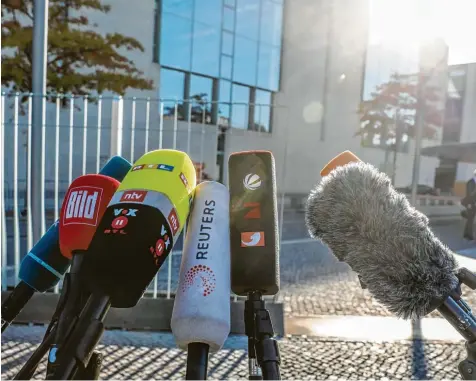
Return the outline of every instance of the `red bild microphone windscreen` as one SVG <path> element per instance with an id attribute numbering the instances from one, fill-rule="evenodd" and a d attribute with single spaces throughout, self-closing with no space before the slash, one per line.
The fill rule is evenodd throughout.
<path id="1" fill-rule="evenodd" d="M 119 181 L 104 175 L 91 174 L 78 177 L 71 184 L 64 199 L 59 220 L 59 240 L 61 252 L 64 256 L 71 259 L 75 250 L 87 250 L 92 238 L 101 219 L 110 201 L 120 184 Z"/>

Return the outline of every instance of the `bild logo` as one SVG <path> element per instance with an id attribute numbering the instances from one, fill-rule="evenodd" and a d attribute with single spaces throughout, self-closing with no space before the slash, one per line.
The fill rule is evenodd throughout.
<path id="1" fill-rule="evenodd" d="M 243 181 L 243 184 L 246 189 L 250 190 L 254 190 L 258 189 L 261 185 L 262 182 L 260 177 L 256 174 L 251 173 L 246 175 Z"/>
<path id="2" fill-rule="evenodd" d="M 69 192 L 66 202 L 66 208 L 63 219 L 63 225 L 72 224 L 83 224 L 96 226 L 98 221 L 99 206 L 101 201 L 102 193 L 102 189 L 97 187 L 86 186 L 73 188 Z"/>
<path id="3" fill-rule="evenodd" d="M 125 191 L 122 196 L 120 200 L 121 202 L 125 201 L 134 202 L 138 202 L 140 203 L 144 201 L 146 194 L 147 196 L 147 191 L 136 190 L 133 190 L 129 191 Z"/>

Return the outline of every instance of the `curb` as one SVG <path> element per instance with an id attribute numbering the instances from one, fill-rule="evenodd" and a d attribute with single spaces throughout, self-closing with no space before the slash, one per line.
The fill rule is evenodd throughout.
<path id="1" fill-rule="evenodd" d="M 104 322 L 105 328 L 110 329 L 114 329 L 164 331 L 171 331 L 170 323 L 175 299 L 155 298 L 143 297 L 134 308 L 111 308 L 108 313 Z M 16 323 L 49 324 L 52 316 L 56 308 L 59 298 L 59 294 L 46 293 L 42 294 L 36 293 L 14 321 Z M 243 318 L 244 314 L 244 301 L 231 301 L 231 325 L 230 334 L 245 334 L 245 330 Z M 273 323 L 273 327 L 276 335 L 284 335 L 284 311 L 283 304 L 274 302 L 266 299 L 266 307 L 269 311 Z M 2 291 L 1 296 L 2 300 L 6 299 L 10 293 L 9 291 Z"/>

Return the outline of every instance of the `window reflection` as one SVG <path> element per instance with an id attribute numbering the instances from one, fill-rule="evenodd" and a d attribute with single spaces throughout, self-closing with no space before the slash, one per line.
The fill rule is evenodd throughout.
<path id="1" fill-rule="evenodd" d="M 191 19 L 193 12 L 193 4 L 194 0 L 159 0 L 162 4 L 162 11 L 163 13 L 167 12 L 183 17 Z"/>
<path id="2" fill-rule="evenodd" d="M 256 84 L 256 68 L 258 44 L 257 42 L 242 37 L 236 36 L 235 41 L 234 63 L 233 78 L 234 81 L 243 83 L 248 85 L 255 86 Z"/>
<path id="3" fill-rule="evenodd" d="M 240 35 L 254 40 L 258 40 L 259 12 L 260 0 L 237 0 L 236 11 L 236 28 L 235 32 Z"/>
<path id="4" fill-rule="evenodd" d="M 228 56 L 222 55 L 221 67 L 221 71 L 220 73 L 222 78 L 231 79 L 232 77 L 232 58 Z"/>
<path id="5" fill-rule="evenodd" d="M 277 91 L 279 86 L 280 66 L 280 48 L 279 48 L 264 44 L 261 44 L 259 50 L 258 70 L 257 81 L 257 86 L 270 90 Z"/>
<path id="6" fill-rule="evenodd" d="M 217 77 L 219 72 L 219 62 L 220 34 L 219 29 L 214 28 L 207 25 L 195 22 L 194 26 L 193 41 L 193 50 L 192 71 L 199 73 Z"/>
<path id="7" fill-rule="evenodd" d="M 249 108 L 250 90 L 248 87 L 234 84 L 232 90 L 232 127 L 243 129 L 248 129 L 248 116 Z"/>
<path id="8" fill-rule="evenodd" d="M 222 2 L 222 0 L 195 0 L 194 17 L 196 22 L 197 21 L 217 28 L 221 28 Z"/>
<path id="9" fill-rule="evenodd" d="M 223 18 L 224 16 L 223 24 L 223 28 L 231 32 L 234 32 L 235 20 L 235 10 L 231 8 L 225 7 L 224 9 L 224 13 Z"/>
<path id="10" fill-rule="evenodd" d="M 235 0 L 224 0 L 224 4 L 232 7 L 235 7 L 235 2 L 236 4 Z"/>
<path id="11" fill-rule="evenodd" d="M 262 132 L 270 132 L 271 103 L 271 92 L 259 90 L 256 90 L 255 95 L 254 120 L 254 124 L 251 129 Z"/>
<path id="12" fill-rule="evenodd" d="M 280 5 L 268 0 L 264 0 L 262 3 L 261 17 L 260 24 L 260 41 L 269 44 L 276 46 L 280 46 L 281 42 L 282 14 L 283 9 L 282 5 Z"/>
<path id="13" fill-rule="evenodd" d="M 173 118 L 177 113 L 177 118 L 180 120 L 184 120 L 185 115 L 183 105 L 184 91 L 185 75 L 181 72 L 162 68 L 160 72 L 160 87 L 159 92 L 161 100 L 163 100 L 164 108 L 164 118 Z"/>
<path id="14" fill-rule="evenodd" d="M 219 114 L 219 125 L 225 126 L 229 126 L 231 105 L 230 106 L 231 98 L 231 82 L 223 80 L 221 80 L 219 87 L 219 108 L 218 106 Z"/>
<path id="15" fill-rule="evenodd" d="M 189 98 L 191 101 L 191 121 L 193 122 L 210 124 L 212 120 L 212 103 L 211 105 L 213 83 L 212 79 L 200 76 L 192 75 L 190 81 L 190 91 Z"/>
<path id="16" fill-rule="evenodd" d="M 225 54 L 230 55 L 230 57 L 233 53 L 233 34 L 228 32 L 223 32 L 222 35 L 222 53 Z"/>
<path id="17" fill-rule="evenodd" d="M 167 13 L 163 13 L 161 27 L 160 56 L 160 61 L 161 65 L 169 66 L 186 70 L 190 70 L 192 36 L 192 21 L 187 19 Z"/>

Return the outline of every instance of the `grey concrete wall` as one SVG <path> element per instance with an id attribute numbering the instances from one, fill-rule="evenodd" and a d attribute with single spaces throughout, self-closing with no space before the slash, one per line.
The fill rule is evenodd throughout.
<path id="1" fill-rule="evenodd" d="M 142 298 L 134 308 L 124 309 L 111 308 L 105 320 L 105 324 L 106 328 L 122 328 L 132 330 L 140 330 L 171 331 L 170 324 L 174 300 L 172 299 L 162 299 Z M 32 298 L 18 316 L 15 322 L 20 323 L 49 324 L 58 302 L 59 294 L 44 293 L 46 294 L 34 294 Z M 231 334 L 244 334 L 244 302 L 231 302 Z M 281 303 L 267 302 L 266 307 L 270 313 L 276 335 L 285 335 L 283 306 Z M 8 297 L 9 292 L 2 291 L 2 301 Z"/>

